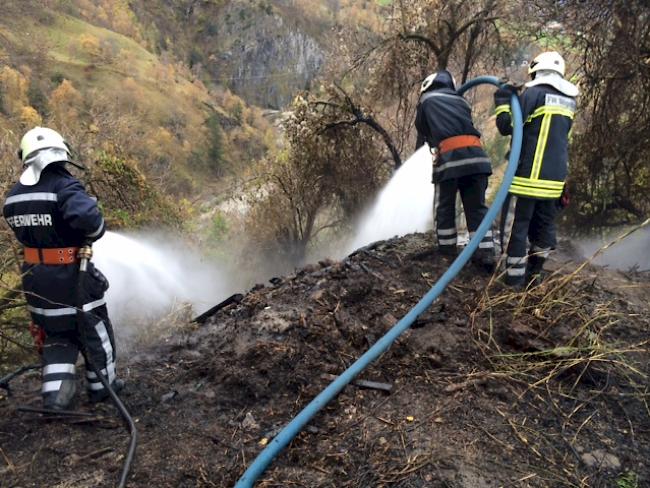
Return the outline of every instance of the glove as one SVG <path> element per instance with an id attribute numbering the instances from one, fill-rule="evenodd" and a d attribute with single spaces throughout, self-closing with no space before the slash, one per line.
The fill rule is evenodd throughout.
<path id="1" fill-rule="evenodd" d="M 517 94 L 520 88 L 511 84 L 506 83 L 496 90 L 494 96 L 495 106 L 509 104 L 511 99 L 512 93 Z"/>
<path id="2" fill-rule="evenodd" d="M 567 185 L 565 185 L 562 193 L 558 200 L 558 205 L 560 209 L 564 209 L 568 207 L 570 204 L 570 200 L 571 200 Z"/>
<path id="3" fill-rule="evenodd" d="M 42 355 L 46 334 L 44 329 L 38 326 L 34 322 L 30 322 L 29 327 L 29 331 L 34 341 L 35 346 L 39 355 Z"/>

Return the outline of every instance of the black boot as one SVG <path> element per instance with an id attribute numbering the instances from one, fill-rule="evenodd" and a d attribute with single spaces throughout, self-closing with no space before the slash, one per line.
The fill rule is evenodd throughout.
<path id="1" fill-rule="evenodd" d="M 94 391 L 90 390 L 88 391 L 90 403 L 98 403 L 103 401 L 109 398 L 110 396 L 109 392 L 104 388 L 100 390 Z M 121 392 L 125 386 L 125 382 L 121 379 L 115 379 L 111 385 L 112 390 L 117 394 Z"/>
<path id="2" fill-rule="evenodd" d="M 495 271 L 496 261 L 494 254 L 494 249 L 482 249 L 478 248 L 472 256 L 471 260 L 474 265 L 479 269 L 489 274 L 491 274 Z"/>
<path id="3" fill-rule="evenodd" d="M 438 250 L 441 255 L 452 257 L 456 257 L 458 253 L 458 249 L 455 243 L 452 245 L 438 245 Z"/>
<path id="4" fill-rule="evenodd" d="M 516 291 L 523 291 L 526 287 L 526 282 L 524 276 L 511 276 L 506 274 L 504 281 L 505 285 L 512 289 Z"/>
<path id="5" fill-rule="evenodd" d="M 546 259 L 542 257 L 534 254 L 528 256 L 525 279 L 527 283 L 533 282 L 533 285 L 539 285 L 543 280 L 543 276 L 542 271 L 545 260 Z"/>
<path id="6" fill-rule="evenodd" d="M 50 410 L 69 410 L 76 392 L 76 380 L 68 379 L 61 380 L 61 387 L 56 391 L 47 392 L 42 395 L 43 399 L 43 408 Z"/>

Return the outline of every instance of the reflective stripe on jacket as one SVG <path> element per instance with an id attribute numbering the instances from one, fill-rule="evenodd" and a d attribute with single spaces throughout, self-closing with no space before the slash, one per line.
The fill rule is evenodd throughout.
<path id="1" fill-rule="evenodd" d="M 87 194 L 82 184 L 67 171 L 63 165 L 54 162 L 44 169 L 37 184 L 28 187 L 18 182 L 10 191 L 5 201 L 3 210 L 4 216 L 21 244 L 33 248 L 55 248 L 78 247 L 87 240 L 95 240 L 101 237 L 105 231 L 104 220 L 95 200 Z M 23 286 L 32 320 L 40 326 L 61 331 L 74 329 L 76 325 L 76 290 L 78 274 L 78 266 L 74 264 L 64 265 L 22 264 Z M 108 285 L 105 278 L 89 262 L 86 283 L 88 298 L 83 308 L 88 314 L 105 313 L 103 294 Z"/>
<path id="2" fill-rule="evenodd" d="M 26 247 L 39 248 L 53 248 L 78 247 L 86 240 L 97 240 L 104 232 L 104 221 L 98 208 L 96 200 L 87 194 L 82 184 L 67 171 L 62 164 L 54 163 L 45 168 L 38 183 L 32 186 L 28 186 L 17 183 L 8 194 L 3 207 L 4 216 L 19 242 Z"/>
<path id="3" fill-rule="evenodd" d="M 555 199 L 561 196 L 568 171 L 568 138 L 576 108 L 575 98 L 565 95 L 548 85 L 539 85 L 526 89 L 521 98 L 524 123 L 523 142 L 519 165 L 509 192 L 515 195 L 539 199 Z M 497 126 L 502 135 L 512 134 L 510 107 L 508 99 L 496 99 Z"/>

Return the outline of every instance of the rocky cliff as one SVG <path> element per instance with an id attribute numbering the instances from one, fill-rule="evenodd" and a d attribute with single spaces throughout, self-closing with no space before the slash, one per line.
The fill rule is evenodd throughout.
<path id="1" fill-rule="evenodd" d="M 302 9 L 289 0 L 277 1 L 271 4 L 263 0 L 228 0 L 216 2 L 197 1 L 175 2 L 167 0 L 133 2 L 132 8 L 159 52 L 170 51 L 187 63 L 205 82 L 224 85 L 248 102 L 267 108 L 281 108 L 289 103 L 297 91 L 308 88 L 323 66 L 326 58 L 324 45 L 330 23 L 304 15 Z"/>
<path id="2" fill-rule="evenodd" d="M 296 22 L 286 20 L 276 9 L 249 8 L 242 2 L 232 2 L 226 9 L 220 23 L 222 27 L 217 36 L 220 52 L 211 56 L 206 64 L 206 68 L 214 78 L 230 88 L 249 102 L 262 106 L 277 109 L 289 103 L 296 92 L 304 89 L 308 89 L 324 63 L 325 54 L 318 42 L 301 28 Z"/>

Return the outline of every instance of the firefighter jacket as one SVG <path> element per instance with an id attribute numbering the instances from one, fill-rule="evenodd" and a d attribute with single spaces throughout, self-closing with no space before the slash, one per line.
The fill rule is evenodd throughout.
<path id="1" fill-rule="evenodd" d="M 417 109 L 415 124 L 418 134 L 418 149 L 426 141 L 431 149 L 438 148 L 438 156 L 434 164 L 433 177 L 434 183 L 469 175 L 482 174 L 490 175 L 492 171 L 489 158 L 479 143 L 475 145 L 455 148 L 445 152 L 439 150 L 441 143 L 457 136 L 472 136 L 478 143 L 481 133 L 474 127 L 469 103 L 452 88 L 440 88 L 424 92 L 421 96 Z"/>
<path id="2" fill-rule="evenodd" d="M 547 84 L 540 84 L 526 89 L 520 97 L 524 124 L 522 148 L 517 171 L 509 191 L 514 195 L 538 199 L 556 199 L 561 197 L 568 171 L 568 139 L 576 108 L 575 98 L 567 95 Z M 511 91 L 500 89 L 494 94 L 498 129 L 502 135 L 512 135 L 510 103 Z"/>
<path id="3" fill-rule="evenodd" d="M 5 201 L 3 210 L 4 216 L 19 242 L 26 247 L 39 249 L 80 247 L 84 242 L 96 240 L 102 236 L 105 230 L 103 217 L 98 208 L 96 200 L 87 194 L 82 184 L 67 171 L 63 164 L 55 163 L 45 167 L 36 185 L 26 186 L 19 182 L 10 191 Z M 78 274 L 78 263 L 60 265 L 23 263 L 23 287 L 34 322 L 47 328 L 54 327 L 60 330 L 75 328 L 76 287 Z M 84 306 L 85 312 L 104 305 L 103 293 L 108 287 L 107 279 L 89 262 L 87 281 L 89 289 L 85 290 L 86 302 Z"/>

